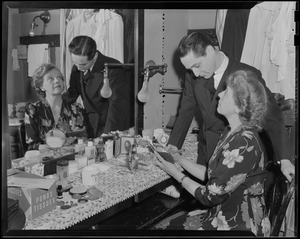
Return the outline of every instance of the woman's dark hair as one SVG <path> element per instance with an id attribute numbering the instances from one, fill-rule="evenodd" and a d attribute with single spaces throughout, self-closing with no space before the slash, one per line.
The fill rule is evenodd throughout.
<path id="1" fill-rule="evenodd" d="M 178 54 L 180 58 L 185 56 L 191 51 L 195 52 L 194 53 L 197 57 L 206 55 L 206 47 L 210 45 L 213 46 L 213 44 L 211 40 L 204 34 L 199 31 L 195 31 L 186 36 L 182 38 L 177 48 Z"/>
<path id="2" fill-rule="evenodd" d="M 49 72 L 54 69 L 58 70 L 60 73 L 60 71 L 55 65 L 47 63 L 45 63 L 43 64 L 37 68 L 33 74 L 32 79 L 32 86 L 38 95 L 38 97 L 42 100 L 44 100 L 46 96 L 46 94 L 41 88 L 43 84 L 44 80 L 44 78 L 43 77 Z M 63 79 L 63 76 L 62 77 Z"/>
<path id="3" fill-rule="evenodd" d="M 96 53 L 97 49 L 96 42 L 90 37 L 83 35 L 79 36 L 76 36 L 71 42 L 68 47 L 71 54 L 82 56 L 87 56 L 87 58 L 89 61 L 93 59 Z"/>
<path id="4" fill-rule="evenodd" d="M 231 88 L 233 92 L 233 97 L 236 104 L 240 110 L 239 116 L 243 124 L 249 126 L 255 126 L 259 129 L 261 129 L 268 107 L 268 101 L 266 92 L 264 87 L 261 82 L 260 83 L 257 76 L 253 71 L 238 70 L 229 75 L 227 82 L 227 86 Z"/>

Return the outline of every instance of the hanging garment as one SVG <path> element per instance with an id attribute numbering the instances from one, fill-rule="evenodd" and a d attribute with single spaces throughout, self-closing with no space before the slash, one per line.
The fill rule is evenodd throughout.
<path id="1" fill-rule="evenodd" d="M 67 34 L 67 25 L 71 20 L 75 18 L 79 15 L 83 13 L 86 9 L 61 9 L 60 12 L 60 39 L 61 45 L 60 43 L 61 51 L 61 58 L 60 56 L 61 62 L 61 71 L 65 77 L 66 81 L 66 86 L 68 87 L 69 86 L 70 68 L 72 66 L 68 67 L 71 64 L 66 62 L 70 62 L 70 55 L 68 51 L 68 45 L 72 39 L 68 39 L 68 35 L 71 30 L 69 28 L 68 32 L 69 31 Z"/>
<path id="2" fill-rule="evenodd" d="M 118 60 L 122 63 L 124 63 L 124 26 L 122 18 L 119 14 L 107 9 L 101 9 L 97 14 L 96 18 L 97 24 L 96 23 L 97 29 L 93 37 L 97 44 L 97 49 L 103 54 L 110 57 L 114 58 Z"/>
<path id="3" fill-rule="evenodd" d="M 118 9 L 117 13 L 120 14 L 123 20 L 124 26 L 124 62 L 129 63 L 133 63 L 134 61 L 134 10 L 132 9 Z"/>
<path id="4" fill-rule="evenodd" d="M 50 62 L 49 51 L 49 44 L 33 44 L 28 46 L 28 57 L 27 61 L 28 63 L 28 76 L 31 77 L 32 77 L 35 70 L 43 63 L 48 63 Z"/>
<path id="5" fill-rule="evenodd" d="M 28 56 L 27 50 L 27 46 L 25 45 L 18 45 L 17 48 L 18 54 L 18 58 L 21 59 L 27 59 L 27 54 Z"/>
<path id="6" fill-rule="evenodd" d="M 247 26 L 250 9 L 229 9 L 227 12 L 224 27 L 223 35 L 222 39 L 221 50 L 226 53 L 237 61 L 240 61 L 241 56 L 243 49 Z"/>
<path id="7" fill-rule="evenodd" d="M 13 71 L 20 71 L 20 67 L 18 57 L 18 50 L 16 49 L 12 49 L 12 57 L 13 61 L 12 68 Z"/>
<path id="8" fill-rule="evenodd" d="M 295 25 L 293 17 L 295 9 L 295 2 L 284 2 L 281 7 L 278 17 L 272 25 L 271 30 L 266 34 L 271 38 L 270 59 L 271 63 L 278 66 L 277 77 L 277 81 L 276 83 L 279 87 L 284 95 L 288 98 L 295 98 L 295 59 L 295 50 L 294 41 L 295 29 Z"/>
<path id="9" fill-rule="evenodd" d="M 263 2 L 258 4 L 250 10 L 247 29 L 244 46 L 241 58 L 241 61 L 245 63 L 253 66 L 260 70 L 265 81 L 269 89 L 274 93 L 281 93 L 287 98 L 295 98 L 295 47 L 293 46 L 294 26 L 293 19 L 295 7 L 295 2 Z M 285 73 L 280 73 L 281 76 L 284 75 L 284 79 L 278 78 L 279 74 L 279 70 L 283 70 L 284 67 L 279 67 L 275 60 L 270 57 L 274 56 L 281 57 L 283 48 L 287 52 L 288 58 L 282 58 L 277 60 L 281 65 L 286 67 L 285 69 Z M 276 40 L 275 36 L 283 38 L 287 40 Z M 280 55 L 273 52 L 277 52 L 276 48 L 281 49 Z M 285 33 L 289 32 L 288 37 Z M 275 44 L 275 42 L 279 43 L 282 45 Z M 281 36 L 282 33 L 285 36 Z"/>
<path id="10" fill-rule="evenodd" d="M 71 71 L 73 64 L 70 53 L 68 49 L 68 46 L 74 37 L 80 35 L 80 31 L 81 25 L 83 21 L 83 13 L 82 13 L 76 17 L 68 22 L 66 29 L 66 52 L 65 50 L 66 55 L 65 62 L 66 62 L 65 69 L 66 79 L 66 83 L 67 87 L 69 87 L 69 83 Z"/>
<path id="11" fill-rule="evenodd" d="M 225 22 L 227 11 L 227 9 L 218 9 L 216 15 L 216 26 L 215 26 L 217 38 L 218 38 L 219 46 L 219 48 L 221 48 L 223 37 L 224 28 Z"/>
<path id="12" fill-rule="evenodd" d="M 124 62 L 124 49 L 123 45 L 124 29 L 122 17 L 116 13 L 107 9 L 100 9 L 98 13 L 91 14 L 87 16 L 84 11 L 76 17 L 68 22 L 66 30 L 66 46 L 68 46 L 74 37 L 80 35 L 85 35 L 89 36 L 95 40 L 97 45 L 97 49 L 103 54 L 110 57 L 114 58 L 118 60 L 122 63 Z M 69 78 L 73 64 L 72 62 L 70 53 L 66 50 L 66 83 L 69 87 Z"/>

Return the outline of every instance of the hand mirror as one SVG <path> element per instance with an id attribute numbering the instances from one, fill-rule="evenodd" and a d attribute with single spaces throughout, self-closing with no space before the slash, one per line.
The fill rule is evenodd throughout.
<path id="1" fill-rule="evenodd" d="M 46 142 L 46 143 L 50 148 L 54 149 L 58 149 L 62 147 L 65 143 L 67 139 L 66 134 L 61 130 L 56 128 L 51 130 L 46 134 L 45 138 Z"/>

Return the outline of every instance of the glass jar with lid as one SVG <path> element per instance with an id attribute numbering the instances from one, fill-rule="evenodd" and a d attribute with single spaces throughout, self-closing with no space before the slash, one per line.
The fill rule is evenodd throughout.
<path id="1" fill-rule="evenodd" d="M 63 183 L 67 181 L 67 177 L 69 176 L 69 164 L 68 160 L 59 160 L 56 162 L 56 166 L 57 174 L 61 183 Z"/>

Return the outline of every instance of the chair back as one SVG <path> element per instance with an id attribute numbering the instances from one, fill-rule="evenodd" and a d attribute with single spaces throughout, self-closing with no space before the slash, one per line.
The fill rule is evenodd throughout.
<path id="1" fill-rule="evenodd" d="M 26 137 L 25 124 L 23 121 L 18 128 L 18 134 L 20 142 L 20 153 L 21 157 L 23 157 L 28 148 L 28 146 L 26 142 Z"/>
<path id="2" fill-rule="evenodd" d="M 289 204 L 294 193 L 295 187 L 295 179 L 293 178 L 292 182 L 288 182 L 285 176 L 281 173 L 279 165 L 275 165 L 271 161 L 266 170 L 271 173 L 273 177 L 270 183 L 265 188 L 265 196 L 266 206 L 270 221 L 271 225 L 271 231 L 270 236 L 279 236 L 280 230 Z"/>

